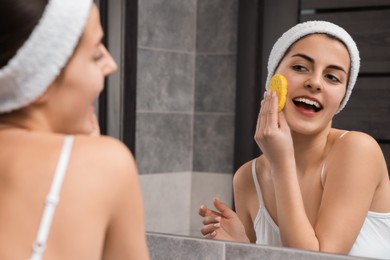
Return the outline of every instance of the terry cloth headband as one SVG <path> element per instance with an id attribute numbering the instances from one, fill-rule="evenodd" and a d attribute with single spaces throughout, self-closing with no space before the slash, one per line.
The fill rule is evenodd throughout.
<path id="1" fill-rule="evenodd" d="M 9 112 L 23 107 L 29 104 L 41 96 L 52 82 L 58 76 L 72 54 L 81 36 L 91 9 L 92 4 L 92 0 L 49 0 L 41 18 L 29 37 L 6 66 L 0 69 L 0 113 Z"/>
<path id="2" fill-rule="evenodd" d="M 332 35 L 342 41 L 347 47 L 350 56 L 351 64 L 349 79 L 345 96 L 337 112 L 340 112 L 345 106 L 349 99 L 357 78 L 360 66 L 360 61 L 359 52 L 355 42 L 349 34 L 341 27 L 332 23 L 324 21 L 308 21 L 296 25 L 284 33 L 276 42 L 271 51 L 268 62 L 268 73 L 266 83 L 266 88 L 268 91 L 268 86 L 271 78 L 274 74 L 277 67 L 288 48 L 298 40 L 303 37 L 310 34 L 321 33 Z"/>

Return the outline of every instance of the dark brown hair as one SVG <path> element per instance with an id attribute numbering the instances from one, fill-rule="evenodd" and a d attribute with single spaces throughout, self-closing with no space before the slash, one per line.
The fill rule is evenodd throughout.
<path id="1" fill-rule="evenodd" d="M 49 0 L 0 0 L 0 68 L 4 67 L 28 38 L 39 21 Z"/>

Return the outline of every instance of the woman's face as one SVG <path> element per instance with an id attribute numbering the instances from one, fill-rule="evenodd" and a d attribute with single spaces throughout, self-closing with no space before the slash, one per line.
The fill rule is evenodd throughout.
<path id="1" fill-rule="evenodd" d="M 288 89 L 286 105 L 283 111 L 287 121 L 292 131 L 307 134 L 318 132 L 331 124 L 331 120 L 337 111 L 345 94 L 349 76 L 350 63 L 350 59 L 348 51 L 342 43 L 323 34 L 312 34 L 301 39 L 291 46 L 290 50 L 284 57 L 276 71 L 286 77 L 288 84 Z"/>
<path id="2" fill-rule="evenodd" d="M 97 7 L 93 5 L 82 36 L 78 45 L 68 63 L 60 75 L 53 84 L 53 91 L 56 96 L 51 99 L 53 103 L 52 108 L 57 118 L 53 131 L 67 133 L 90 133 L 93 128 L 91 119 L 94 112 L 92 104 L 104 87 L 104 78 L 116 71 L 117 66 L 111 56 L 101 42 L 103 36 L 103 32 L 99 18 L 99 13 Z"/>

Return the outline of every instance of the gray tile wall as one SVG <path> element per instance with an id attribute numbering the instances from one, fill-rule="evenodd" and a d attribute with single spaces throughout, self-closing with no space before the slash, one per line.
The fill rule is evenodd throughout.
<path id="1" fill-rule="evenodd" d="M 362 260 L 368 258 L 355 257 L 333 254 L 328 254 L 308 251 L 285 248 L 248 244 L 228 242 L 186 237 L 166 235 L 154 233 L 147 233 L 148 246 L 151 260 L 180 260 L 184 259 L 189 260 L 209 259 L 216 260 L 251 260 L 249 259 L 257 260 L 261 259 L 274 260 L 283 260 L 285 259 L 294 260 Z"/>
<path id="2" fill-rule="evenodd" d="M 234 115 L 223 113 L 218 114 L 208 113 L 196 113 L 194 119 L 194 153 L 193 166 L 194 170 L 199 172 L 230 173 L 233 171 L 233 155 L 234 141 Z"/>
<path id="3" fill-rule="evenodd" d="M 192 53 L 177 52 L 162 50 L 139 48 L 138 53 L 138 65 L 137 67 L 138 73 L 137 104 L 137 110 L 140 112 L 178 112 L 191 114 L 193 110 L 193 105 L 194 57 Z"/>
<path id="4" fill-rule="evenodd" d="M 199 207 L 203 204 L 215 210 L 212 201 L 216 197 L 230 206 L 233 199 L 232 192 L 232 175 L 216 173 L 192 172 L 176 172 L 174 173 L 144 174 L 139 177 L 144 198 L 144 205 L 146 230 L 152 232 L 166 233 L 199 237 L 202 235 L 200 231 L 203 226 L 202 219 L 198 214 Z"/>
<path id="5" fill-rule="evenodd" d="M 195 42 L 196 0 L 141 0 L 139 5 L 138 52 L 137 81 L 136 147 L 135 152 L 140 174 L 157 173 L 180 172 L 190 171 L 192 167 L 193 122 L 195 59 Z"/>
<path id="6" fill-rule="evenodd" d="M 237 26 L 238 8 L 238 0 L 198 0 L 197 39 L 197 51 L 203 53 L 236 53 Z"/>
<path id="7" fill-rule="evenodd" d="M 238 12 L 238 0 L 198 0 L 197 13 L 196 63 L 195 86 L 194 131 L 193 170 L 198 172 L 233 173 L 234 135 L 234 118 L 235 102 L 236 80 L 236 44 Z"/>
<path id="8" fill-rule="evenodd" d="M 224 249 L 223 244 L 217 241 L 209 241 L 208 243 L 204 243 L 204 241 L 199 239 L 188 239 L 184 237 L 179 237 L 155 234 L 147 234 L 147 241 L 151 260 L 209 260 L 213 260 L 224 259 Z"/>
<path id="9" fill-rule="evenodd" d="M 135 154 L 141 178 L 142 189 L 146 215 L 146 227 L 148 231 L 193 235 L 200 235 L 201 218 L 197 214 L 200 204 L 212 204 L 212 197 L 217 196 L 229 205 L 232 201 L 232 190 L 231 186 L 233 169 L 236 51 L 238 0 L 140 0 L 139 5 L 139 19 L 138 42 L 136 140 Z M 177 224 L 178 215 L 181 222 Z M 184 252 L 178 252 L 177 257 Z"/>
<path id="10" fill-rule="evenodd" d="M 194 24 L 196 20 L 196 8 L 197 0 L 142 0 L 137 2 L 139 3 L 139 28 L 138 40 L 139 46 L 145 47 L 188 52 L 194 52 L 195 48 L 195 37 L 196 37 Z"/>
<path id="11" fill-rule="evenodd" d="M 139 5 L 138 60 L 137 92 L 136 155 L 140 174 L 196 171 L 232 174 L 233 168 L 234 118 L 237 19 L 238 11 L 238 0 L 141 0 Z"/>
<path id="12" fill-rule="evenodd" d="M 144 200 L 144 206 L 146 230 L 155 232 L 185 235 L 190 235 L 189 229 L 190 231 L 191 220 L 190 216 L 192 212 L 192 207 L 190 206 L 191 196 L 190 192 L 192 184 L 192 174 L 189 172 L 176 172 L 178 173 L 144 174 L 140 176 L 141 187 L 144 194 L 147 195 L 146 200 Z M 199 235 L 200 229 L 198 224 L 197 232 Z"/>
<path id="13" fill-rule="evenodd" d="M 186 114 L 178 114 L 171 112 L 161 113 L 157 112 L 138 112 L 136 120 L 136 153 L 138 166 L 141 173 L 156 173 L 179 172 L 187 171 L 191 168 L 192 146 L 192 130 L 191 125 L 192 120 L 190 115 Z"/>

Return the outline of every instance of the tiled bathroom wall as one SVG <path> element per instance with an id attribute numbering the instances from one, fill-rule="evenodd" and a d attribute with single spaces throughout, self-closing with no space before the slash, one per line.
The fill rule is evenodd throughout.
<path id="1" fill-rule="evenodd" d="M 232 189 L 234 134 L 234 118 L 236 82 L 236 45 L 238 6 L 238 0 L 141 0 L 139 6 L 137 84 L 136 146 L 135 153 L 139 169 L 145 207 L 147 228 L 148 231 L 188 234 L 195 232 L 201 221 L 196 214 L 197 210 L 201 203 L 210 204 L 216 195 L 231 205 L 232 199 Z M 174 213 L 176 219 L 181 219 L 183 223 L 170 223 Z"/>
<path id="2" fill-rule="evenodd" d="M 153 233 L 147 233 L 148 246 L 151 260 L 180 260 L 184 259 L 189 260 L 209 260 L 249 260 L 251 259 L 256 260 L 260 259 L 273 260 L 282 260 L 286 259 L 293 260 L 361 260 L 370 258 L 356 257 L 336 254 L 324 253 L 280 247 L 272 247 L 270 246 L 231 242 L 227 241 L 202 239 L 179 236 L 175 236 Z"/>

